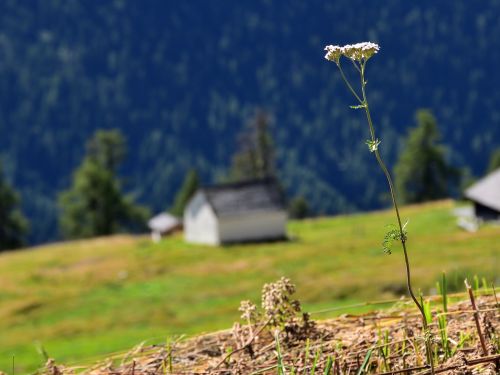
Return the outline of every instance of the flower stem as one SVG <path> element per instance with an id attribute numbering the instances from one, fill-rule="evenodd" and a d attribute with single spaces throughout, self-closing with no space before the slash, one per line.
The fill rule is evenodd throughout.
<path id="1" fill-rule="evenodd" d="M 390 173 L 382 159 L 378 150 L 374 150 L 376 159 L 386 178 L 389 186 L 391 198 L 396 215 L 400 232 L 400 237 L 405 257 L 408 290 L 413 301 L 420 311 L 422 315 L 424 315 L 424 311 L 414 294 L 411 283 L 411 277 L 409 261 L 406 246 L 406 238 L 404 234 L 403 227 L 396 198 L 396 194 Z M 365 64 L 363 63 L 361 67 L 362 94 L 365 111 L 370 130 L 371 140 L 375 142 L 375 132 L 370 112 L 369 105 L 367 101 L 365 87 L 366 83 L 364 80 L 364 76 Z"/>
<path id="2" fill-rule="evenodd" d="M 337 65 L 340 71 L 342 77 L 345 83 L 351 92 L 359 102 L 360 103 L 362 104 L 363 102 L 359 96 L 352 87 L 345 75 L 341 67 L 340 63 L 337 64 Z"/>
<path id="3" fill-rule="evenodd" d="M 406 270 L 406 278 L 408 291 L 413 301 L 421 313 L 425 338 L 425 343 L 428 360 L 431 367 L 431 374 L 434 374 L 434 369 L 431 346 L 428 336 L 429 330 L 423 306 L 418 301 L 412 289 L 410 264 L 406 244 L 406 237 L 404 233 L 403 227 L 396 198 L 396 194 L 391 176 L 377 149 L 374 150 L 376 159 L 387 180 L 393 205 L 397 218 L 400 234 L 400 239 L 402 246 L 404 255 Z M 372 142 L 376 141 L 374 128 L 366 95 L 365 85 L 366 87 L 365 74 L 365 70 L 366 60 L 362 60 L 360 72 L 361 79 L 362 103 L 364 106 L 366 116 L 369 127 Z"/>

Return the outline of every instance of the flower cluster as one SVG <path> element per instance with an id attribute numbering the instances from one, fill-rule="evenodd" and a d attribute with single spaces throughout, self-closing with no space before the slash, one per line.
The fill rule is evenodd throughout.
<path id="1" fill-rule="evenodd" d="M 379 45 L 371 42 L 363 42 L 350 45 L 341 46 L 335 45 L 330 45 L 326 46 L 324 50 L 328 52 L 325 55 L 325 59 L 332 61 L 338 64 L 341 56 L 344 56 L 352 60 L 361 62 L 362 60 L 366 61 L 379 51 L 380 48 Z"/>
<path id="2" fill-rule="evenodd" d="M 242 312 L 241 318 L 248 321 L 252 322 L 256 320 L 257 320 L 258 314 L 257 310 L 257 306 L 251 302 L 247 300 L 245 300 L 240 302 L 240 304 L 239 311 Z"/>
<path id="3" fill-rule="evenodd" d="M 295 292 L 295 286 L 289 279 L 282 277 L 281 279 L 273 283 L 265 284 L 262 291 L 262 306 L 265 316 L 271 320 L 269 325 L 276 326 L 280 326 L 295 316 L 297 312 L 301 312 L 300 303 L 297 301 L 290 298 Z"/>
<path id="4" fill-rule="evenodd" d="M 341 47 L 337 45 L 329 45 L 324 48 L 324 50 L 328 52 L 325 55 L 325 59 L 335 62 L 338 64 L 341 56 L 343 55 L 343 47 Z"/>
<path id="5" fill-rule="evenodd" d="M 248 332 L 249 337 L 254 337 L 253 325 L 265 323 L 262 329 L 265 328 L 269 333 L 278 334 L 286 340 L 304 340 L 317 331 L 315 322 L 311 320 L 309 314 L 305 313 L 299 314 L 302 312 L 300 302 L 292 298 L 296 290 L 295 286 L 289 279 L 282 277 L 278 281 L 264 285 L 262 291 L 262 304 L 260 308 L 250 301 L 246 300 L 241 302 L 239 309 L 242 313 L 241 318 L 248 323 L 247 329 L 243 329 L 239 323 L 235 323 L 233 330 L 233 334 L 237 342 L 241 341 L 242 333 Z"/>

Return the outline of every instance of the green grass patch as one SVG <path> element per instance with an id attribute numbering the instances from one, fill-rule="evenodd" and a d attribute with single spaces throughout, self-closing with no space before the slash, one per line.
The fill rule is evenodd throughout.
<path id="1" fill-rule="evenodd" d="M 396 245 L 391 256 L 383 254 L 381 244 L 387 225 L 393 222 L 392 212 L 383 212 L 309 220 L 289 223 L 289 232 L 294 240 L 278 243 L 210 247 L 185 244 L 180 235 L 153 245 L 146 237 L 119 236 L 58 244 L 0 255 L 0 370 L 10 372 L 12 356 L 16 357 L 17 374 L 32 371 L 42 364 L 43 360 L 36 350 L 37 342 L 41 343 L 49 355 L 62 362 L 91 361 L 117 351 L 127 350 L 145 340 L 164 342 L 169 335 L 192 334 L 228 328 L 239 318 L 238 303 L 245 298 L 260 303 L 260 291 L 264 283 L 274 281 L 282 276 L 289 277 L 297 286 L 297 297 L 303 304 L 305 311 L 315 311 L 369 301 L 398 297 L 406 293 L 403 256 Z M 500 250 L 499 227 L 487 226 L 472 234 L 458 230 L 450 213 L 454 203 L 447 201 L 403 208 L 402 216 L 409 219 L 409 254 L 413 266 L 414 286 L 427 293 L 434 288 L 443 271 L 447 272 L 449 288 L 452 292 L 462 275 L 478 274 L 491 280 L 496 274 Z M 328 318 L 340 313 L 366 311 L 373 307 L 361 306 L 312 316 L 316 318 Z"/>

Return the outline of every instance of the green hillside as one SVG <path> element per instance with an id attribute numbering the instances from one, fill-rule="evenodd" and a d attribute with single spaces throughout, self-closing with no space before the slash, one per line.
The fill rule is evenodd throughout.
<path id="1" fill-rule="evenodd" d="M 298 287 L 297 295 L 307 312 L 364 301 L 398 297 L 404 292 L 403 259 L 398 249 L 390 256 L 383 254 L 380 244 L 387 225 L 392 222 L 391 212 L 377 212 L 368 214 L 317 219 L 290 223 L 289 232 L 294 239 L 289 242 L 214 248 L 184 244 L 181 235 L 153 245 L 147 237 L 117 236 L 86 241 L 69 242 L 0 255 L 0 370 L 10 371 L 13 355 L 16 363 L 16 374 L 35 369 L 44 361 L 36 349 L 40 342 L 50 356 L 66 363 L 92 361 L 112 352 L 128 349 L 144 340 L 160 342 L 172 334 L 191 334 L 230 327 L 238 317 L 239 301 L 243 299 L 258 301 L 262 284 L 287 275 Z M 442 271 L 447 271 L 451 288 L 461 285 L 462 275 L 476 273 L 491 279 L 498 274 L 498 260 L 500 253 L 500 227 L 486 226 L 473 234 L 459 230 L 450 212 L 455 204 L 450 201 L 403 208 L 403 217 L 409 217 L 409 250 L 413 265 L 415 285 L 428 294 Z M 332 316 L 324 313 L 317 318 Z"/>

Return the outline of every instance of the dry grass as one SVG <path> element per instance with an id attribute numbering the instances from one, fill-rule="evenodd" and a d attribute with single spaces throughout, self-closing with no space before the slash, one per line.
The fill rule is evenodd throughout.
<path id="1" fill-rule="evenodd" d="M 406 305 L 399 303 L 390 310 L 360 315 L 348 315 L 320 322 L 308 332 L 307 337 L 290 334 L 280 334 L 279 343 L 270 330 L 260 330 L 258 323 L 251 332 L 248 326 L 236 326 L 231 330 L 196 337 L 189 340 L 180 340 L 160 346 L 149 346 L 139 345 L 127 353 L 87 367 L 65 367 L 50 360 L 44 374 L 71 374 L 78 372 L 91 375 L 160 374 L 310 374 L 366 374 L 428 374 L 429 370 L 425 365 L 425 353 L 419 316 Z M 491 295 L 482 297 L 478 301 L 482 331 L 488 346 L 488 353 L 482 352 L 472 314 L 470 302 L 466 300 L 453 305 L 447 314 L 448 322 L 447 333 L 453 354 L 451 358 L 445 358 L 437 324 L 430 324 L 434 340 L 436 372 L 444 374 L 468 374 L 477 373 L 494 375 L 500 371 L 500 307 Z M 327 372 L 329 361 L 331 366 Z"/>

